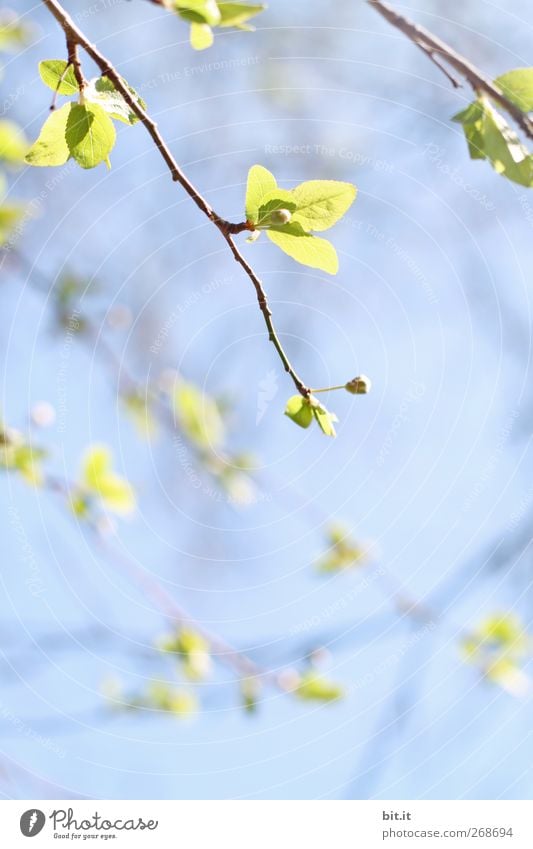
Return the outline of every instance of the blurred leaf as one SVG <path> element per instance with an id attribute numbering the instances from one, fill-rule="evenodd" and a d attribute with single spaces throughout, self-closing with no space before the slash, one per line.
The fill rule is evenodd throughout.
<path id="1" fill-rule="evenodd" d="M 218 5 L 221 18 L 219 24 L 220 27 L 229 27 L 233 26 L 241 28 L 252 29 L 248 26 L 243 26 L 249 20 L 266 9 L 266 5 L 262 4 L 236 3 L 234 2 L 219 2 Z"/>
<path id="2" fill-rule="evenodd" d="M 160 642 L 159 646 L 162 651 L 178 655 L 183 667 L 184 674 L 191 680 L 203 680 L 211 673 L 211 659 L 208 642 L 201 634 L 190 628 L 180 628 L 175 635 L 165 638 Z"/>
<path id="3" fill-rule="evenodd" d="M 328 529 L 327 536 L 328 551 L 317 561 L 317 570 L 323 573 L 332 573 L 360 566 L 365 564 L 368 558 L 368 551 L 351 538 L 347 529 L 343 525 L 334 524 Z"/>
<path id="4" fill-rule="evenodd" d="M 191 383 L 180 380 L 177 385 L 173 395 L 174 410 L 179 423 L 186 436 L 197 445 L 203 448 L 213 448 L 219 446 L 223 443 L 225 435 L 225 426 L 216 401 Z"/>
<path id="5" fill-rule="evenodd" d="M 31 30 L 27 25 L 11 11 L 3 8 L 0 12 L 0 51 L 11 51 L 25 45 L 30 40 Z"/>
<path id="6" fill-rule="evenodd" d="M 1 427 L 0 432 L 0 465 L 7 469 L 17 471 L 26 482 L 32 485 L 39 486 L 43 483 L 44 477 L 40 462 L 46 457 L 46 452 L 42 449 L 33 446 L 26 442 L 20 432 L 11 428 Z"/>
<path id="7" fill-rule="evenodd" d="M 28 151 L 28 143 L 22 131 L 18 125 L 11 121 L 5 120 L 0 120 L 0 159 L 9 164 L 14 165 L 23 163 L 25 156 Z"/>
<path id="8" fill-rule="evenodd" d="M 327 702 L 335 701 L 343 697 L 344 693 L 342 687 L 331 682 L 311 670 L 302 675 L 295 692 L 298 697 L 304 700 L 309 700 Z"/>
<path id="9" fill-rule="evenodd" d="M 158 428 L 157 418 L 154 415 L 151 409 L 149 399 L 145 396 L 134 392 L 123 396 L 122 399 L 126 412 L 133 423 L 137 431 L 142 438 L 152 438 L 157 434 Z"/>
<path id="10" fill-rule="evenodd" d="M 109 510 L 120 515 L 126 515 L 132 512 L 136 506 L 136 500 L 133 488 L 129 482 L 111 470 L 112 458 L 110 450 L 104 445 L 94 445 L 89 448 L 84 456 L 83 467 L 82 494 L 84 490 L 100 499 Z"/>
<path id="11" fill-rule="evenodd" d="M 198 708 L 198 703 L 194 694 L 187 690 L 180 688 L 173 687 L 164 683 L 155 681 L 150 683 L 147 689 L 147 697 L 140 702 L 142 705 L 164 711 L 181 718 L 186 718 L 191 716 L 197 712 Z"/>
<path id="12" fill-rule="evenodd" d="M 242 679 L 241 680 L 241 691 L 244 709 L 249 713 L 255 713 L 257 709 L 257 704 L 260 693 L 260 683 L 256 677 L 247 677 Z"/>
<path id="13" fill-rule="evenodd" d="M 34 166 L 58 166 L 66 163 L 70 156 L 70 150 L 66 140 L 66 128 L 72 104 L 68 103 L 51 114 L 43 125 L 39 136 L 26 155 L 26 162 Z"/>
<path id="14" fill-rule="evenodd" d="M 211 47 L 214 41 L 214 36 L 211 27 L 206 23 L 202 23 L 192 22 L 190 26 L 190 43 L 193 49 L 200 51 Z"/>
<path id="15" fill-rule="evenodd" d="M 0 246 L 4 245 L 10 239 L 17 224 L 20 221 L 24 214 L 24 209 L 25 208 L 5 205 L 1 205 L 0 208 Z"/>
<path id="16" fill-rule="evenodd" d="M 500 88 L 504 95 L 520 109 L 526 113 L 533 110 L 533 68 L 530 67 L 526 68 L 520 68 L 512 70 L 500 76 L 494 80 L 495 84 Z"/>
<path id="17" fill-rule="evenodd" d="M 74 71 L 73 67 L 63 60 L 44 60 L 39 63 L 39 73 L 43 82 L 53 91 L 61 95 L 73 96 L 79 92 L 79 86 Z"/>

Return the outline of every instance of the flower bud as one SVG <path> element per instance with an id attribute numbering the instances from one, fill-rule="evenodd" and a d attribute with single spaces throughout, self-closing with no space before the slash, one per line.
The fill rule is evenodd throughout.
<path id="1" fill-rule="evenodd" d="M 370 390 L 372 385 L 371 381 L 366 375 L 361 375 L 356 377 L 351 380 L 345 385 L 345 389 L 352 394 L 367 394 Z"/>
<path id="2" fill-rule="evenodd" d="M 283 225 L 289 223 L 292 217 L 291 212 L 287 209 L 279 209 L 272 212 L 270 217 L 272 225 Z"/>

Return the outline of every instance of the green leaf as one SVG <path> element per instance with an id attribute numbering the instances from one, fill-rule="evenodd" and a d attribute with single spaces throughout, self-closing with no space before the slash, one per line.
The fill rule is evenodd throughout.
<path id="1" fill-rule="evenodd" d="M 313 671 L 310 671 L 301 676 L 300 681 L 296 689 L 296 695 L 302 699 L 307 700 L 326 702 L 330 702 L 340 699 L 344 694 L 341 687 L 323 678 Z"/>
<path id="2" fill-rule="evenodd" d="M 343 525 L 333 524 L 328 528 L 327 539 L 328 550 L 316 563 L 317 570 L 322 573 L 334 573 L 362 566 L 368 561 L 368 550 L 352 539 L 347 528 Z"/>
<path id="3" fill-rule="evenodd" d="M 159 645 L 162 651 L 178 655 L 182 663 L 185 675 L 191 680 L 204 680 L 209 674 L 211 670 L 211 660 L 208 641 L 200 633 L 188 628 L 183 628 L 174 635 L 163 640 Z"/>
<path id="4" fill-rule="evenodd" d="M 304 265 L 322 270 L 333 275 L 338 272 L 338 258 L 334 246 L 328 241 L 305 232 L 300 223 L 292 222 L 282 227 L 273 227 L 267 230 L 267 234 L 271 241 L 292 258 Z"/>
<path id="5" fill-rule="evenodd" d="M 333 424 L 338 421 L 337 416 L 333 413 L 329 412 L 323 405 L 318 403 L 315 405 L 312 404 L 312 412 L 319 426 L 325 435 L 332 437 L 336 437 L 336 432 Z"/>
<path id="6" fill-rule="evenodd" d="M 340 220 L 355 200 L 357 191 L 355 186 L 349 183 L 331 180 L 313 180 L 301 184 L 292 190 L 291 194 L 297 208 L 293 214 L 293 221 L 301 224 L 304 230 L 321 231 L 327 230 Z"/>
<path id="7" fill-rule="evenodd" d="M 32 145 L 25 158 L 26 162 L 34 166 L 58 166 L 63 164 L 69 159 L 70 150 L 66 140 L 66 128 L 72 105 L 68 103 L 51 114 L 46 121 L 36 142 Z"/>
<path id="8" fill-rule="evenodd" d="M 6 120 L 0 120 L 0 159 L 10 164 L 18 164 L 24 161 L 25 156 L 28 150 L 28 144 L 23 132 L 14 122 Z"/>
<path id="9" fill-rule="evenodd" d="M 496 78 L 494 82 L 501 90 L 506 97 L 525 113 L 533 111 L 533 67 L 512 70 Z"/>
<path id="10" fill-rule="evenodd" d="M 44 60 L 39 63 L 39 73 L 43 82 L 51 89 L 59 94 L 70 96 L 77 94 L 79 90 L 79 86 L 75 76 L 73 67 L 63 60 Z"/>
<path id="11" fill-rule="evenodd" d="M 97 104 L 113 118 L 127 124 L 135 124 L 139 119 L 127 102 L 121 92 L 117 91 L 113 82 L 105 76 L 101 76 L 90 80 L 84 92 L 84 96 L 87 101 Z M 132 96 L 141 108 L 145 110 L 146 106 L 144 101 L 132 87 L 124 80 L 122 81 Z"/>
<path id="12" fill-rule="evenodd" d="M 213 33 L 211 27 L 205 23 L 192 22 L 190 28 L 190 43 L 193 49 L 201 51 L 212 46 L 214 39 Z"/>
<path id="13" fill-rule="evenodd" d="M 297 394 L 289 399 L 286 406 L 285 413 L 290 419 L 303 428 L 309 427 L 313 419 L 313 415 L 309 400 L 301 395 Z"/>
<path id="14" fill-rule="evenodd" d="M 265 167 L 258 165 L 254 165 L 249 169 L 247 184 L 245 205 L 246 219 L 255 225 L 259 217 L 259 210 L 266 196 L 278 187 L 275 177 Z"/>
<path id="15" fill-rule="evenodd" d="M 93 103 L 88 103 L 84 105 L 72 104 L 66 126 L 66 139 L 70 153 L 82 168 L 87 169 L 93 168 L 106 160 L 115 143 L 116 136 L 113 123 L 102 107 Z"/>
<path id="16" fill-rule="evenodd" d="M 176 0 L 175 7 L 181 17 L 186 20 L 196 23 L 204 23 L 213 26 L 219 24 L 221 18 L 221 14 L 216 0 Z"/>
<path id="17" fill-rule="evenodd" d="M 471 159 L 488 159 L 495 170 L 514 182 L 529 187 L 533 185 L 533 157 L 522 143 L 503 117 L 486 98 L 480 98 L 466 109 L 454 116 L 453 120 L 462 123 L 468 145 Z"/>
<path id="18" fill-rule="evenodd" d="M 234 3 L 235 2 L 219 2 L 218 5 L 221 17 L 219 27 L 228 27 L 235 26 L 241 28 L 252 28 L 242 26 L 250 19 L 266 9 L 266 5 L 262 4 Z"/>

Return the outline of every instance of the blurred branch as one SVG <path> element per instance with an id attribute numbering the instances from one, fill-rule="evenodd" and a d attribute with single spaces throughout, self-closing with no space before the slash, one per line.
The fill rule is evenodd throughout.
<path id="1" fill-rule="evenodd" d="M 285 369 L 293 381 L 299 393 L 305 397 L 309 396 L 310 391 L 294 369 L 283 348 L 272 321 L 272 315 L 262 283 L 235 244 L 233 235 L 255 228 L 247 221 L 235 224 L 220 217 L 186 176 L 179 166 L 159 131 L 157 125 L 137 101 L 117 71 L 107 58 L 90 42 L 57 0 L 41 0 L 64 31 L 70 59 L 73 50 L 79 46 L 87 53 L 122 96 L 132 111 L 145 127 L 166 164 L 174 181 L 179 183 L 200 210 L 218 229 L 224 238 L 234 257 L 250 279 L 255 289 L 259 306 L 268 330 L 269 340 L 273 343 Z"/>
<path id="2" fill-rule="evenodd" d="M 476 93 L 483 92 L 488 95 L 506 111 L 529 138 L 533 140 L 533 121 L 514 103 L 489 79 L 478 69 L 449 45 L 423 27 L 398 14 L 393 8 L 381 0 L 366 0 L 372 7 L 393 26 L 399 30 L 418 47 L 423 50 L 457 88 L 457 81 L 443 65 L 443 61 L 458 74 L 465 79 Z"/>

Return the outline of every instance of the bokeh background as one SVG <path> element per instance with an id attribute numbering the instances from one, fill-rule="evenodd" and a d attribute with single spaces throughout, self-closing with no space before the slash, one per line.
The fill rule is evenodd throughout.
<path id="1" fill-rule="evenodd" d="M 456 91 L 421 52 L 363 3 L 272 2 L 253 33 L 223 32 L 208 52 L 192 52 L 185 24 L 149 3 L 69 0 L 68 10 L 144 98 L 185 171 L 220 213 L 239 221 L 248 167 L 261 162 L 288 188 L 305 179 L 330 178 L 356 182 L 359 199 L 332 233 L 342 265 L 335 279 L 295 264 L 265 239 L 242 248 L 265 282 L 279 332 L 299 372 L 315 387 L 340 383 L 362 372 L 372 377 L 373 391 L 363 398 L 337 393 L 328 400 L 340 419 L 336 441 L 299 429 L 281 414 L 292 387 L 268 342 L 252 288 L 216 232 L 171 180 L 143 127 L 120 126 L 111 169 L 23 169 L 10 175 L 11 195 L 33 209 L 3 266 L 0 309 L 3 417 L 50 451 L 47 466 L 58 479 L 73 480 L 87 444 L 105 441 L 138 494 L 137 515 L 106 530 L 119 560 L 109 557 L 60 497 L 7 474 L 2 477 L 0 790 L 5 798 L 530 798 L 533 739 L 526 659 L 518 689 L 487 680 L 461 649 L 464 633 L 502 611 L 531 625 L 531 335 L 531 257 L 533 205 L 527 190 L 499 178 L 486 163 L 469 161 L 460 126 L 448 119 L 473 99 L 468 87 Z M 234 673 L 217 662 L 208 680 L 190 686 L 200 701 L 199 712 L 185 720 L 156 710 L 122 711 L 105 700 L 109 681 L 119 681 L 126 692 L 141 691 L 151 679 L 170 680 L 174 669 L 153 647 L 172 624 L 130 574 L 119 568 L 121 557 L 140 566 L 201 623 L 274 672 L 301 668 L 311 657 L 321 674 L 345 687 L 345 698 L 330 704 L 302 701 L 267 685 L 253 714 L 243 711 Z M 145 386 L 173 369 L 228 405 L 226 450 L 255 457 L 236 499 L 214 481 L 195 455 L 163 431 L 143 439 L 118 398 L 117 368 Z M 532 9 L 526 0 L 413 1 L 397 8 L 444 37 L 492 76 L 531 63 Z M 4 112 L 35 138 L 50 106 L 49 92 L 38 79 L 37 61 L 64 56 L 62 33 L 41 4 L 21 1 L 17 10 L 34 28 L 31 45 L 4 60 Z M 326 549 L 330 522 L 343 522 L 357 540 L 373 545 L 368 564 L 320 576 L 314 565 Z M 57 322 L 57 287 L 66 274 L 83 281 L 73 303 L 98 332 L 84 339 L 72 338 Z M 29 425 L 30 410 L 44 400 L 55 406 L 56 420 L 47 430 Z"/>

